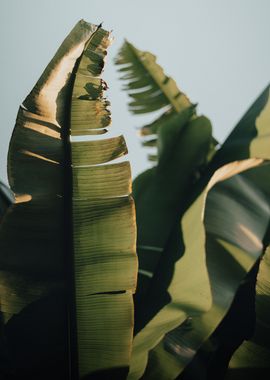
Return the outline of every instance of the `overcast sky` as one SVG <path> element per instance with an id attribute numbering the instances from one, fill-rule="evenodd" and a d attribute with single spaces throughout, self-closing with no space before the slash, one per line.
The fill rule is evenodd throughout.
<path id="1" fill-rule="evenodd" d="M 77 21 L 82 18 L 98 25 L 102 20 L 104 29 L 113 30 L 115 41 L 110 49 L 104 76 L 110 88 L 108 96 L 112 104 L 113 127 L 116 132 L 124 134 L 127 140 L 133 172 L 133 176 L 147 167 L 145 150 L 141 148 L 135 131 L 136 127 L 143 125 L 146 120 L 145 116 L 137 117 L 129 114 L 126 107 L 127 99 L 121 88 L 117 73 L 112 61 L 125 38 L 143 50 L 148 50 L 155 54 L 168 75 L 172 76 L 192 101 L 199 104 L 199 113 L 205 114 L 212 120 L 215 136 L 222 141 L 249 106 L 268 83 L 270 78 L 270 51 L 269 47 L 270 27 L 270 0 L 123 0 L 22 0 L 0 0 L 0 33 L 1 52 L 0 89 L 1 103 L 0 156 L 0 177 L 6 182 L 6 158 L 9 141 L 19 105 L 30 90 L 62 41 Z"/>

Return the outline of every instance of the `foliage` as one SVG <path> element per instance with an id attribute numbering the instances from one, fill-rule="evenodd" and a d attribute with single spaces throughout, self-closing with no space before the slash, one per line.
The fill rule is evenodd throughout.
<path id="1" fill-rule="evenodd" d="M 232 352 L 251 334 L 254 316 L 254 306 L 253 297 L 258 260 L 269 238 L 267 231 L 269 220 L 269 190 L 266 184 L 269 176 L 269 123 L 270 107 L 268 87 L 250 109 L 221 147 L 217 147 L 216 140 L 212 137 L 210 121 L 203 116 L 197 116 L 194 108 L 171 79 L 165 75 L 152 54 L 140 51 L 129 42 L 125 42 L 116 60 L 119 65 L 123 80 L 127 83 L 124 88 L 131 98 L 130 109 L 133 113 L 151 112 L 154 108 L 142 108 L 146 97 L 167 99 L 165 113 L 160 104 L 161 114 L 155 121 L 141 128 L 144 146 L 157 146 L 157 164 L 136 178 L 133 185 L 138 229 L 137 248 L 139 259 L 138 291 L 135 297 L 135 337 L 129 379 L 174 379 L 182 372 L 181 379 L 197 379 L 222 378 Z M 248 310 L 244 323 L 233 317 L 242 310 Z M 177 110 L 174 103 L 176 99 L 184 99 L 182 108 Z M 173 83 L 173 91 L 168 90 L 167 83 Z M 245 285 L 241 284 L 248 272 Z"/>
<path id="2" fill-rule="evenodd" d="M 119 378 L 127 371 L 131 347 L 133 327 L 133 306 L 132 293 L 135 289 L 137 265 L 135 253 L 135 216 L 131 192 L 130 163 L 107 164 L 106 163 L 127 153 L 124 137 L 119 137 L 99 140 L 81 139 L 74 140 L 74 136 L 86 136 L 106 133 L 110 123 L 109 102 L 102 96 L 106 85 L 100 77 L 111 35 L 99 26 L 80 21 L 65 40 L 33 89 L 20 107 L 9 149 L 8 165 L 9 183 L 15 195 L 15 201 L 3 221 L 0 231 L 0 244 L 1 316 L 3 321 L 1 343 L 1 377 L 44 379 L 53 376 L 58 379 L 83 377 L 110 370 L 115 372 L 115 378 Z"/>
<path id="3" fill-rule="evenodd" d="M 240 121 L 224 143 L 219 145 L 213 136 L 211 122 L 207 117 L 197 114 L 196 107 L 157 63 L 154 54 L 140 51 L 126 40 L 116 59 L 130 99 L 129 107 L 133 114 L 160 113 L 152 123 L 141 127 L 142 145 L 156 151 L 149 156 L 154 166 L 141 174 L 133 181 L 133 192 L 136 208 L 136 219 L 131 187 L 130 167 L 128 162 L 108 163 L 125 155 L 127 150 L 123 136 L 105 139 L 102 135 L 110 128 L 109 102 L 103 96 L 108 85 L 100 78 L 110 40 L 110 34 L 101 27 L 80 21 L 65 40 L 33 89 L 20 107 L 9 149 L 8 164 L 9 183 L 16 200 L 4 186 L 0 185 L 0 305 L 1 309 L 0 372 L 3 379 L 77 379 L 186 380 L 233 379 L 251 368 L 252 376 L 263 376 L 270 360 L 269 312 L 269 247 L 261 260 L 269 241 L 270 192 L 269 188 L 270 172 L 269 158 L 270 87 L 268 86 Z M 137 270 L 136 249 L 139 257 L 139 274 Z"/>

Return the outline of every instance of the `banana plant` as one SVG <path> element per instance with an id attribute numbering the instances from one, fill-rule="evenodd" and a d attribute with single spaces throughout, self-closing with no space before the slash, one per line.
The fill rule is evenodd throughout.
<path id="1" fill-rule="evenodd" d="M 20 107 L 8 152 L 8 174 L 10 187 L 15 196 L 15 201 L 2 221 L 0 229 L 0 301 L 1 318 L 0 371 L 2 379 L 61 379 L 102 378 L 107 376 L 117 379 L 125 378 L 129 365 L 134 322 L 133 299 L 137 275 L 135 210 L 131 192 L 130 164 L 126 161 L 115 163 L 109 162 L 125 155 L 127 150 L 123 136 L 99 139 L 94 136 L 106 133 L 110 127 L 109 103 L 104 96 L 107 85 L 100 76 L 111 39 L 110 33 L 98 26 L 81 20 L 66 38 L 32 90 Z"/>
<path id="2" fill-rule="evenodd" d="M 157 146 L 156 165 L 136 178 L 133 185 L 138 228 L 137 248 L 139 259 L 138 293 L 135 297 L 135 333 L 129 379 L 176 379 L 200 379 L 221 378 L 223 367 L 219 370 L 211 360 L 217 351 L 217 337 L 224 336 L 224 326 L 218 327 L 224 321 L 228 331 L 234 331 L 225 317 L 233 309 L 239 310 L 239 306 L 234 301 L 235 294 L 241 294 L 242 282 L 256 272 L 259 259 L 269 238 L 267 231 L 270 213 L 269 192 L 266 179 L 270 176 L 268 141 L 269 137 L 269 85 L 253 105 L 222 146 L 218 148 L 211 132 L 211 124 L 205 117 L 196 115 L 192 105 L 176 86 L 175 82 L 165 75 L 152 54 L 141 51 L 125 41 L 116 60 L 126 84 L 124 88 L 132 99 L 129 107 L 134 114 L 161 110 L 161 116 L 152 123 L 141 128 L 143 136 L 149 136 L 144 146 Z M 232 353 L 248 334 L 250 328 L 240 330 L 225 361 L 226 366 Z M 182 99 L 182 107 L 176 108 L 175 101 Z M 241 298 L 240 308 L 246 303 L 252 303 L 253 296 L 250 301 L 245 301 Z M 254 292 L 255 283 L 251 280 L 250 293 Z"/>
<path id="3" fill-rule="evenodd" d="M 104 139 L 102 135 L 110 128 L 109 102 L 103 96 L 108 85 L 100 78 L 111 36 L 100 26 L 80 21 L 65 40 L 33 89 L 20 107 L 9 149 L 8 162 L 9 184 L 16 198 L 2 219 L 0 227 L 0 372 L 3 379 L 45 379 L 52 377 L 59 379 L 138 379 L 153 380 L 222 378 L 233 351 L 252 333 L 255 302 L 255 280 L 261 257 L 269 241 L 270 192 L 267 185 L 270 178 L 269 153 L 269 86 L 252 106 L 222 146 L 218 147 L 212 133 L 211 123 L 206 117 L 197 115 L 196 107 L 158 65 L 153 54 L 142 52 L 126 41 L 116 59 L 127 83 L 126 87 L 132 99 L 130 106 L 134 114 L 160 110 L 160 117 L 142 128 L 143 145 L 156 147 L 156 154 L 151 156 L 156 165 L 135 179 L 133 190 L 136 207 L 136 223 L 129 162 L 107 163 L 125 155 L 127 150 L 123 136 Z M 268 339 L 263 340 L 268 325 L 258 323 L 252 343 L 253 352 L 263 352 L 266 364 L 269 353 Z M 257 289 L 257 300 L 261 291 L 268 296 L 266 278 L 268 252 L 260 266 Z M 231 362 L 231 368 L 239 367 L 248 357 L 245 343 L 236 353 Z M 245 305 L 247 323 L 241 328 L 235 316 Z M 139 262 L 138 288 L 133 300 L 137 280 L 136 225 Z M 227 336 L 236 332 L 232 342 Z M 243 294 L 250 298 L 243 303 Z M 258 311 L 264 315 L 266 306 Z"/>

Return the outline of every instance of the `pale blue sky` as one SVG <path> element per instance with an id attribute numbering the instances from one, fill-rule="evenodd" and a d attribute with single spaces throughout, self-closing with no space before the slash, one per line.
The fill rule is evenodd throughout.
<path id="1" fill-rule="evenodd" d="M 116 41 L 110 49 L 104 76 L 110 87 L 108 97 L 112 104 L 113 127 L 115 132 L 124 133 L 127 140 L 134 175 L 148 167 L 144 151 L 140 146 L 135 131 L 135 126 L 140 126 L 150 118 L 131 116 L 126 109 L 127 97 L 120 91 L 121 85 L 112 61 L 125 37 L 142 50 L 148 50 L 158 56 L 158 61 L 192 101 L 199 103 L 199 112 L 208 116 L 212 121 L 216 137 L 222 141 L 252 102 L 268 83 L 270 78 L 270 52 L 269 48 L 270 26 L 270 0 L 124 0 L 107 1 L 95 0 L 0 0 L 0 42 L 1 46 L 0 77 L 1 90 L 0 169 L 0 177 L 6 181 L 6 158 L 8 146 L 18 107 L 36 81 L 63 39 L 78 20 L 82 18 L 97 24 L 103 21 L 104 29 L 112 30 Z"/>

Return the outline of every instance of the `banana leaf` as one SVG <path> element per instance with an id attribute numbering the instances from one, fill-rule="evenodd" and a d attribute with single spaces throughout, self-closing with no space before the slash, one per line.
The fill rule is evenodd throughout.
<path id="1" fill-rule="evenodd" d="M 243 340 L 252 338 L 254 332 L 256 316 L 255 307 L 255 295 L 256 279 L 260 260 L 257 260 L 256 264 L 240 286 L 232 304 L 227 314 L 210 338 L 206 342 L 197 353 L 194 360 L 185 370 L 182 379 L 188 379 L 195 372 L 198 365 L 204 368 L 205 375 L 201 379 L 220 378 L 225 375 L 230 359 L 236 349 L 242 344 Z M 269 84 L 239 122 L 215 156 L 209 166 L 209 173 L 220 165 L 230 161 L 230 159 L 245 159 L 251 157 L 270 158 L 269 145 L 270 109 Z M 261 189 L 267 199 L 270 200 L 270 195 L 268 181 L 270 180 L 268 171 L 261 170 L 260 176 L 249 173 L 250 181 L 256 184 L 257 188 Z M 241 376 L 248 375 L 241 369 L 235 369 L 230 371 L 230 376 Z M 270 243 L 269 225 L 262 245 L 265 247 Z M 255 368 L 248 374 L 251 378 L 255 376 L 258 369 Z"/>
<path id="2" fill-rule="evenodd" d="M 256 319 L 255 330 L 250 340 L 243 343 L 234 354 L 229 364 L 229 370 L 226 379 L 234 379 L 242 377 L 248 379 L 258 378 L 263 380 L 269 378 L 270 368 L 270 337 L 269 332 L 270 328 L 269 324 L 270 316 L 270 290 L 269 286 L 270 272 L 270 251 L 268 247 L 260 263 L 256 286 Z"/>
<path id="3" fill-rule="evenodd" d="M 270 113 L 270 101 L 269 97 L 270 85 L 267 85 L 266 87 L 260 95 L 251 106 L 232 131 L 213 158 L 212 165 L 216 168 L 229 162 L 237 160 L 242 160 L 250 157 L 254 157 L 268 159 L 270 155 L 269 150 L 270 137 L 269 135 Z"/>
<path id="4" fill-rule="evenodd" d="M 223 190 L 215 193 L 215 188 L 210 192 L 206 205 L 205 229 L 206 235 L 206 261 L 213 298 L 213 305 L 208 312 L 197 318 L 187 318 L 186 322 L 178 325 L 176 329 L 169 332 L 156 347 L 149 351 L 148 365 L 143 378 L 148 379 L 155 378 L 164 379 L 174 379 L 185 369 L 182 379 L 196 378 L 200 379 L 221 378 L 230 358 L 234 351 L 251 332 L 254 321 L 254 313 L 252 309 L 252 289 L 255 285 L 256 273 L 259 258 L 269 237 L 267 231 L 269 220 L 269 202 L 270 196 L 268 187 L 269 173 L 269 166 L 266 161 L 257 168 L 250 170 L 236 180 L 233 186 L 225 186 Z M 175 269 L 177 259 L 181 258 L 181 254 L 175 255 L 176 250 L 182 245 L 174 236 L 168 244 L 166 249 L 163 253 L 160 263 L 151 279 L 152 285 L 148 290 L 148 298 L 145 294 L 145 301 L 136 313 L 136 323 L 141 325 L 134 331 L 138 331 L 138 336 L 147 330 L 164 305 L 172 301 L 171 297 L 162 296 L 162 286 L 164 295 L 171 285 L 168 279 L 169 258 L 173 257 Z M 249 136 L 249 146 L 243 129 L 243 134 L 246 142 L 245 155 L 238 148 L 239 158 L 262 157 L 269 160 L 269 151 L 263 149 L 268 138 L 267 129 L 269 125 L 269 87 L 259 98 L 251 108 L 255 114 L 249 124 L 245 123 L 246 127 L 253 128 L 253 133 Z M 249 265 L 243 268 L 241 272 L 237 271 L 238 261 L 245 260 L 247 265 L 248 251 L 244 241 L 255 238 L 252 234 L 257 233 L 260 224 L 261 234 L 257 242 L 260 246 Z M 218 166 L 214 160 L 205 171 L 201 177 L 200 183 L 191 190 L 195 192 L 194 198 L 201 194 L 200 189 L 209 177 L 212 170 Z M 249 221 L 250 225 L 245 228 L 247 234 L 251 231 L 251 236 L 244 237 L 237 228 L 241 215 L 245 215 L 243 225 Z M 249 293 L 247 298 L 242 288 L 241 282 L 250 271 L 251 282 L 248 286 Z M 238 235 L 242 238 L 242 252 L 231 245 L 231 239 Z M 232 316 L 239 315 L 242 309 L 251 311 L 251 315 L 245 316 L 245 323 Z M 214 235 L 219 234 L 226 243 L 222 245 L 217 239 L 213 239 L 213 226 L 217 230 Z M 134 348 L 134 378 L 136 378 L 136 357 L 137 353 Z M 232 305 L 237 289 L 240 300 Z M 198 240 L 194 223 L 191 230 Z M 142 346 L 137 349 L 141 352 L 150 349 Z M 225 357 L 218 358 L 219 352 L 225 353 Z M 148 309 L 152 310 L 152 314 L 146 313 L 146 304 Z M 144 371 L 142 364 L 140 370 L 140 377 Z M 222 320 L 229 311 L 230 317 Z M 195 269 L 189 269 L 190 277 Z M 230 162 L 230 156 L 225 156 L 226 160 Z M 210 220 L 215 220 L 209 224 L 209 215 L 212 215 Z M 258 226 L 252 226 L 252 219 Z M 226 222 L 226 229 L 221 224 Z M 203 344 L 203 349 L 196 353 Z M 225 159 L 218 164 L 226 163 Z M 262 105 L 256 109 L 258 103 Z M 133 375 L 131 366 L 131 380 Z M 225 267 L 229 268 L 226 274 Z M 250 109 L 247 114 L 252 114 Z M 247 120 L 245 115 L 242 120 Z M 232 335 L 236 331 L 236 337 Z M 169 272 L 174 273 L 172 268 Z M 226 197 L 222 195 L 225 191 Z M 169 354 L 170 350 L 175 352 Z M 211 339 L 206 339 L 212 335 Z M 228 335 L 230 341 L 228 345 Z"/>
<path id="5" fill-rule="evenodd" d="M 130 42 L 126 41 L 124 42 L 115 61 L 116 64 L 121 65 L 119 72 L 122 74 L 121 79 L 129 82 L 124 87 L 124 89 L 129 91 L 129 95 L 132 99 L 129 105 L 132 112 L 136 114 L 151 112 L 165 108 L 167 112 L 171 113 L 175 112 L 179 112 L 188 107 L 191 106 L 189 99 L 179 90 L 174 80 L 171 78 L 165 75 L 163 70 L 156 62 L 156 57 L 151 53 L 141 51 L 133 46 Z"/>
<path id="6" fill-rule="evenodd" d="M 269 220 L 270 210 L 269 201 L 260 189 L 249 180 L 250 172 L 257 172 L 257 176 L 265 176 L 269 171 L 269 165 L 263 164 L 262 160 L 253 159 L 229 164 L 219 169 L 212 178 L 208 186 L 186 212 L 181 220 L 179 232 L 182 236 L 182 243 L 174 244 L 170 241 L 155 272 L 144 303 L 141 304 L 140 312 L 136 312 L 137 323 L 142 324 L 135 337 L 129 379 L 175 379 L 184 369 L 193 358 L 196 352 L 202 344 L 213 332 L 227 312 L 233 300 L 236 291 L 246 274 L 251 270 L 263 251 L 262 243 Z M 202 217 L 206 195 L 205 214 L 204 224 Z M 196 308 L 204 303 L 204 311 Z M 245 208 L 247 204 L 251 204 L 250 209 Z M 196 366 L 196 372 L 202 369 Z M 203 282 L 202 276 L 204 272 L 205 277 Z M 244 173 L 233 176 L 239 172 Z"/>
<path id="7" fill-rule="evenodd" d="M 137 177 L 133 183 L 133 193 L 136 204 L 136 215 L 138 232 L 137 241 L 137 248 L 140 264 L 136 299 L 140 300 L 147 288 L 147 284 L 153 275 L 157 264 L 168 239 L 173 228 L 186 206 L 185 202 L 191 187 L 200 175 L 200 171 L 204 164 L 208 153 L 211 142 L 211 125 L 208 119 L 202 116 L 188 121 L 192 109 L 187 109 L 177 115 L 173 124 L 169 123 L 160 130 L 158 137 L 158 153 L 159 157 L 157 166 L 148 170 Z M 186 146 L 191 146 L 187 150 Z"/>
<path id="8" fill-rule="evenodd" d="M 144 146 L 156 146 L 157 153 L 148 156 L 150 160 L 156 161 L 156 166 L 139 175 L 133 183 L 133 193 L 136 205 L 136 215 L 138 232 L 137 241 L 137 249 L 140 265 L 137 291 L 135 297 L 135 304 L 139 303 L 150 282 L 162 252 L 173 228 L 186 208 L 186 199 L 190 192 L 190 188 L 199 179 L 204 168 L 215 150 L 216 142 L 212 136 L 212 129 L 210 121 L 205 117 L 196 115 L 196 108 L 180 90 L 173 79 L 166 76 L 163 70 L 156 62 L 156 57 L 150 53 L 141 51 L 126 41 L 120 50 L 115 63 L 120 66 L 121 78 L 126 84 L 124 88 L 133 100 L 130 104 L 130 110 L 134 113 L 150 112 L 160 109 L 162 113 L 157 120 L 141 129 L 141 134 L 147 137 L 143 141 Z M 148 107 L 151 98 L 151 108 Z M 162 97 L 162 106 L 160 102 Z"/>
<path id="9" fill-rule="evenodd" d="M 104 98 L 105 83 L 100 77 L 110 41 L 110 34 L 100 27 L 81 20 L 67 37 L 20 108 L 10 144 L 8 158 L 8 171 L 10 187 L 15 194 L 15 202 L 11 207 L 0 228 L 0 296 L 1 316 L 0 371 L 2 378 L 46 379 L 53 377 L 58 379 L 97 378 L 104 376 L 117 379 L 125 378 L 129 365 L 133 330 L 133 293 L 136 285 L 137 267 L 135 238 L 136 232 L 134 204 L 131 195 L 131 180 L 129 162 L 107 163 L 127 153 L 123 136 L 100 140 L 80 137 L 107 132 L 110 122 L 109 102 Z"/>
<path id="10" fill-rule="evenodd" d="M 166 75 L 160 65 L 156 63 L 156 58 L 153 54 L 139 50 L 129 42 L 125 41 L 120 50 L 115 60 L 115 64 L 120 65 L 119 71 L 121 75 L 120 79 L 126 82 L 123 88 L 128 94 L 131 99 L 129 103 L 129 108 L 132 113 L 137 114 L 151 113 L 159 110 L 161 114 L 151 124 L 143 126 L 140 130 L 140 134 L 143 136 L 153 135 L 151 141 L 152 146 L 157 146 L 157 134 L 159 129 L 167 123 L 174 124 L 177 122 L 177 114 L 188 108 L 194 108 L 194 113 L 195 109 L 191 102 L 181 90 L 177 86 L 174 80 Z M 150 154 L 148 157 L 150 161 L 156 162 L 159 157 Z M 142 139 L 142 146 L 148 146 L 149 139 Z"/>
<path id="11" fill-rule="evenodd" d="M 232 292 L 230 303 L 234 297 L 234 302 L 227 316 L 214 312 L 214 308 L 200 318 L 197 326 L 197 331 L 203 331 L 205 335 L 201 340 L 201 344 L 212 329 L 218 327 L 212 337 L 208 340 L 191 365 L 187 366 L 182 379 L 198 378 L 203 379 L 209 379 L 222 378 L 230 358 L 234 351 L 242 342 L 244 338 L 248 338 L 252 333 L 254 321 L 253 300 L 253 293 L 251 289 L 255 287 L 256 271 L 259 256 L 257 252 L 257 259 L 253 263 L 249 277 L 246 281 L 247 285 L 238 283 L 239 289 L 236 298 Z M 233 158 L 264 157 L 269 160 L 269 152 L 264 147 L 268 137 L 267 128 L 269 128 L 269 86 L 254 104 L 247 114 L 254 114 L 248 125 L 246 115 L 238 125 L 237 128 L 245 123 L 246 128 L 253 129 L 253 133 L 249 135 L 249 145 L 246 132 L 242 131 L 246 145 L 241 146 L 245 149 L 245 156 L 238 146 L 238 155 Z M 207 265 L 212 289 L 218 289 L 221 294 L 220 298 L 225 300 L 224 292 L 233 281 L 232 274 L 232 265 L 219 257 L 218 263 L 211 251 L 222 254 L 223 248 L 218 244 L 214 243 L 208 231 L 211 226 L 207 218 L 207 210 L 217 210 L 220 202 L 216 201 L 211 205 L 211 193 L 206 207 L 206 217 L 205 221 L 207 234 L 206 243 L 206 251 Z M 257 217 L 265 230 L 265 234 L 260 238 L 262 255 L 264 247 L 269 241 L 269 234 L 267 230 L 269 221 L 269 215 L 263 216 L 269 208 L 270 193 L 268 188 L 269 176 L 269 169 L 266 164 L 262 167 L 245 174 L 246 180 L 239 183 L 237 188 L 249 191 L 247 184 L 252 184 L 256 191 L 248 202 L 244 203 L 244 207 L 253 208 L 257 198 L 262 198 L 266 204 L 262 207 L 257 206 Z M 193 330 L 189 324 L 184 324 L 169 334 L 170 338 L 183 354 L 192 346 L 192 335 L 185 330 L 196 331 L 193 321 Z M 172 368 L 172 363 L 168 361 L 167 356 L 155 360 L 151 368 L 155 368 L 155 374 L 159 373 L 161 379 L 162 365 Z M 231 269 L 226 280 L 220 285 L 219 278 L 227 265 Z M 239 208 L 234 205 L 230 209 L 237 219 L 240 215 Z M 216 219 L 216 224 L 224 219 L 224 215 L 220 214 Z M 233 146 L 233 138 L 229 137 L 226 144 Z M 238 316 L 244 314 L 245 310 L 250 313 L 244 316 L 245 322 Z M 218 304 L 218 298 L 215 299 L 213 291 L 213 305 Z M 230 232 L 234 237 L 236 228 Z M 169 378 L 169 374 L 165 372 L 164 378 Z M 149 373 L 146 372 L 145 378 L 150 378 Z M 226 239 L 232 238 L 228 232 Z M 213 162 L 219 157 L 218 152 Z M 225 159 L 231 160 L 228 154 Z M 255 228 L 249 228 L 253 233 Z M 231 304 L 227 304 L 226 311 Z M 258 190 L 261 195 L 257 196 Z M 222 323 L 218 326 L 223 317 Z M 225 148 L 221 147 L 221 152 Z M 177 360 L 179 366 L 179 356 Z"/>

